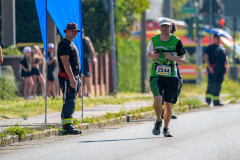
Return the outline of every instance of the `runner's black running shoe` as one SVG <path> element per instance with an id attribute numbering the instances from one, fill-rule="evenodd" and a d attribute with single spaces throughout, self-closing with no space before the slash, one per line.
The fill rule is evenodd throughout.
<path id="1" fill-rule="evenodd" d="M 163 131 L 164 137 L 173 137 L 170 133 L 168 128 L 164 128 Z"/>
<path id="2" fill-rule="evenodd" d="M 154 129 L 153 127 L 152 133 L 155 135 L 159 135 L 160 133 L 160 129 L 162 125 L 162 121 L 160 122 L 156 121 L 155 124 Z"/>

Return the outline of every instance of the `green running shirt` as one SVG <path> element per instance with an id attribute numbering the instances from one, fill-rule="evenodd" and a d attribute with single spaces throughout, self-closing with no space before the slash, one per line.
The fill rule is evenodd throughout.
<path id="1" fill-rule="evenodd" d="M 165 57 L 164 53 L 169 53 L 174 56 L 180 56 L 185 54 L 185 50 L 184 50 L 181 42 L 179 38 L 174 35 L 171 35 L 170 39 L 167 41 L 161 41 L 160 38 L 160 34 L 151 38 L 153 45 L 153 49 L 158 51 L 156 52 L 160 54 L 160 55 L 158 59 L 156 59 L 152 60 L 151 75 L 152 76 L 172 77 L 177 77 L 177 73 L 176 62 L 172 60 L 165 59 Z"/>

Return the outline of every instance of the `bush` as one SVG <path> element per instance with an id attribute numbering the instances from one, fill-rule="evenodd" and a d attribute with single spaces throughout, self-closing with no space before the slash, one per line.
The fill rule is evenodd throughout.
<path id="1" fill-rule="evenodd" d="M 120 92 L 140 92 L 141 90 L 141 57 L 140 46 L 140 42 L 135 39 L 118 37 L 117 42 L 117 51 L 118 53 L 117 58 L 118 66 L 117 64 L 118 72 L 118 88 Z"/>
<path id="2" fill-rule="evenodd" d="M 19 50 L 18 48 L 12 46 L 10 47 L 9 47 L 5 49 L 2 50 L 4 56 L 5 55 L 22 55 L 24 54 L 20 51 Z"/>
<path id="3" fill-rule="evenodd" d="M 30 42 L 28 43 L 18 43 L 15 45 L 9 46 L 9 47 L 2 50 L 4 56 L 5 55 L 23 55 L 23 51 L 22 53 L 24 47 L 26 46 L 30 46 L 30 47 L 34 45 L 38 45 L 39 47 L 43 47 L 43 43 L 38 43 Z"/>
<path id="4" fill-rule="evenodd" d="M 14 125 L 16 126 L 10 127 L 7 129 L 3 131 L 6 132 L 8 134 L 13 135 L 17 135 L 21 138 L 23 138 L 27 135 L 26 131 L 26 127 L 21 128 L 17 125 L 19 124 Z"/>
<path id="5" fill-rule="evenodd" d="M 5 77 L 1 77 L 0 80 L 0 99 L 4 100 L 7 99 L 13 99 L 17 97 L 18 90 L 14 81 L 12 80 L 6 79 Z"/>
<path id="6" fill-rule="evenodd" d="M 189 99 L 186 99 L 182 100 L 177 104 L 181 106 L 186 106 L 184 105 L 188 106 L 189 109 L 194 109 L 203 107 L 203 104 L 202 103 L 199 99 L 193 98 Z"/>

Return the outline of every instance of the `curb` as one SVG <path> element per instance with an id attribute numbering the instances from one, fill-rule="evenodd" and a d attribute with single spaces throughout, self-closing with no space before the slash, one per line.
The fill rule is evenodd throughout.
<path id="1" fill-rule="evenodd" d="M 148 112 L 137 114 L 132 114 L 119 117 L 111 119 L 104 121 L 99 122 L 95 122 L 91 124 L 87 123 L 83 123 L 78 125 L 75 125 L 75 128 L 82 130 L 94 129 L 103 128 L 107 126 L 118 125 L 119 125 L 125 122 L 129 122 L 134 120 L 143 119 L 148 119 L 154 116 L 155 114 L 155 112 L 154 111 L 150 111 Z M 33 134 L 29 134 L 27 135 L 23 138 L 20 137 L 15 135 L 11 135 L 7 136 L 7 138 L 0 139 L 0 148 L 3 147 L 10 146 L 17 143 L 22 142 L 36 140 L 43 139 L 48 137 L 57 136 L 61 136 L 58 129 L 45 129 L 47 130 L 37 132 Z"/>

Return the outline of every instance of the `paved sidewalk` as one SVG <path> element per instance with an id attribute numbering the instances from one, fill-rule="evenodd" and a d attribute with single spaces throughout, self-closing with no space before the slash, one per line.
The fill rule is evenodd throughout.
<path id="1" fill-rule="evenodd" d="M 122 105 L 117 105 L 109 104 L 101 105 L 93 107 L 87 107 L 83 109 L 83 115 L 84 117 L 103 116 L 108 112 L 118 112 L 123 109 L 126 109 L 126 111 L 133 110 L 143 107 L 151 106 L 153 102 L 151 101 L 138 101 L 136 102 L 129 102 L 125 103 Z M 8 125 L 12 125 L 19 124 L 20 126 L 23 125 L 27 125 L 32 126 L 36 125 L 36 126 L 40 125 L 44 125 L 45 121 L 45 114 L 41 114 L 41 115 L 34 116 L 27 119 L 28 120 L 23 120 L 23 118 L 15 119 L 1 119 L 0 122 L 0 132 L 5 128 L 7 127 L 4 127 Z M 47 114 L 47 123 L 54 124 L 61 124 L 61 112 L 53 112 Z M 77 111 L 73 113 L 73 118 L 82 118 L 82 111 Z"/>
<path id="2" fill-rule="evenodd" d="M 84 117 L 103 116 L 108 112 L 118 112 L 123 109 L 126 109 L 126 111 L 140 109 L 138 108 L 144 107 L 151 106 L 153 103 L 152 99 L 147 101 L 143 101 L 127 102 L 123 104 L 119 105 L 110 104 L 100 105 L 93 107 L 88 107 L 84 108 L 84 112 L 83 113 Z M 38 126 L 45 125 L 45 114 L 41 114 L 41 115 L 34 116 L 27 119 L 28 120 L 23 120 L 23 118 L 15 119 L 1 119 L 0 122 L 0 132 L 4 130 L 5 129 L 7 125 L 15 125 L 15 124 L 32 126 Z M 47 113 L 47 123 L 50 124 L 61 124 L 61 114 L 62 113 L 58 112 Z M 77 111 L 73 113 L 73 118 L 82 118 L 82 111 Z M 205 100 L 204 95 L 199 95 L 191 98 L 196 98 L 202 101 L 203 103 Z M 224 99 L 227 95 L 222 94 L 220 99 Z"/>

